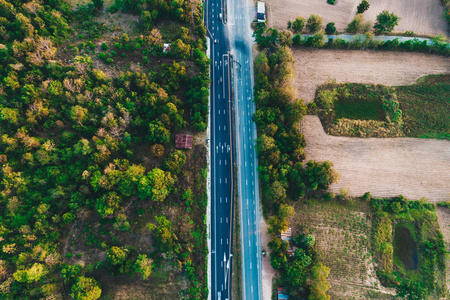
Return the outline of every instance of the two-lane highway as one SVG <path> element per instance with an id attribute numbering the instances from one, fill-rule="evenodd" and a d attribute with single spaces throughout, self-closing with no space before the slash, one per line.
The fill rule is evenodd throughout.
<path id="1" fill-rule="evenodd" d="M 206 0 L 205 20 L 210 40 L 211 78 L 210 127 L 211 191 L 211 227 L 210 231 L 211 245 L 211 252 L 210 256 L 211 262 L 211 299 L 231 299 L 231 274 L 232 268 L 231 259 L 232 255 L 233 197 L 233 148 L 232 144 L 231 107 L 231 63 L 225 21 L 226 14 L 223 8 L 223 3 L 219 0 Z"/>

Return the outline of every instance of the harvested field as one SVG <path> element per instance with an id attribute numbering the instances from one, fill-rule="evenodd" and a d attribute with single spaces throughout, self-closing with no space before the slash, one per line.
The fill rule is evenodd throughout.
<path id="1" fill-rule="evenodd" d="M 370 0 L 370 7 L 364 14 L 364 19 L 375 23 L 376 17 L 381 11 L 386 10 L 393 12 L 401 18 L 399 25 L 394 28 L 396 32 L 412 31 L 416 34 L 433 36 L 439 34 L 448 35 L 448 25 L 443 17 L 444 12 L 444 8 L 441 0 Z M 326 0 L 318 0 L 314 1 L 308 0 L 267 0 L 269 27 L 275 27 L 279 29 L 285 29 L 289 20 L 293 21 L 298 15 L 307 18 L 312 14 L 317 14 L 323 17 L 323 26 L 330 22 L 335 22 L 337 30 L 343 32 L 349 23 L 356 14 L 358 4 L 362 1 L 358 0 L 337 0 L 335 5 L 329 5 Z"/>
<path id="2" fill-rule="evenodd" d="M 349 82 L 373 84 L 381 84 L 391 86 L 404 85 L 413 83 L 421 76 L 432 74 L 450 73 L 450 61 L 447 57 L 417 53 L 391 52 L 336 50 L 318 50 L 294 49 L 295 66 L 297 77 L 295 82 L 295 86 L 298 91 L 298 97 L 304 99 L 306 104 L 314 99 L 316 88 L 322 84 L 329 80 L 335 80 L 340 83 Z"/>
<path id="3" fill-rule="evenodd" d="M 382 287 L 375 272 L 374 258 L 371 254 L 370 245 L 371 220 L 364 208 L 352 210 L 343 205 L 332 202 L 317 202 L 313 200 L 307 204 L 299 202 L 295 204 L 296 215 L 291 220 L 293 235 L 303 232 L 314 235 L 319 255 L 319 260 L 331 269 L 328 279 L 332 287 L 328 292 L 332 299 L 338 300 L 357 299 L 392 299 L 393 290 Z"/>
<path id="4" fill-rule="evenodd" d="M 307 145 L 305 149 L 307 160 L 329 160 L 334 163 L 334 167 L 341 175 L 341 180 L 330 187 L 330 192 L 339 193 L 341 188 L 349 188 L 350 195 L 359 196 L 367 192 L 371 192 L 374 197 L 393 197 L 401 194 L 412 200 L 425 197 L 434 202 L 450 200 L 450 141 L 441 140 L 406 138 L 354 138 L 330 136 L 325 133 L 318 116 L 305 116 L 302 121 L 301 130 L 305 137 Z"/>

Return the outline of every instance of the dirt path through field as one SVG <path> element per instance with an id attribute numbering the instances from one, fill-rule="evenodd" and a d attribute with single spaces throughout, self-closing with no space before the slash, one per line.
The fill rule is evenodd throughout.
<path id="1" fill-rule="evenodd" d="M 294 49 L 295 64 L 295 68 L 297 75 L 295 86 L 298 91 L 298 97 L 304 99 L 306 104 L 314 99 L 316 88 L 328 80 L 335 80 L 338 82 L 351 82 L 372 84 L 397 85 L 411 84 L 424 75 L 446 73 L 450 73 L 450 59 L 442 56 L 422 54 L 421 53 L 362 51 L 336 50 L 316 50 Z"/>
<path id="2" fill-rule="evenodd" d="M 368 192 L 377 197 L 389 197 L 401 194 L 410 199 L 428 198 L 432 202 L 450 200 L 450 141 L 425 139 L 405 138 L 354 138 L 330 136 L 325 133 L 318 116 L 305 116 L 301 125 L 301 131 L 305 134 L 306 144 L 306 160 L 332 161 L 336 170 L 341 174 L 341 180 L 330 187 L 330 192 L 339 193 L 341 188 L 348 188 L 351 195 L 358 196 Z"/>
<path id="3" fill-rule="evenodd" d="M 427 35 L 433 36 L 439 34 L 448 35 L 448 26 L 443 16 L 444 12 L 444 8 L 441 0 L 370 0 L 370 7 L 364 14 L 365 21 L 376 22 L 376 17 L 381 11 L 386 10 L 393 12 L 400 17 L 399 25 L 394 28 L 396 32 L 412 31 L 416 34 Z M 312 14 L 317 14 L 323 17 L 323 27 L 330 22 L 334 22 L 338 31 L 343 32 L 356 14 L 358 4 L 362 1 L 358 0 L 337 0 L 335 5 L 329 5 L 326 0 L 266 0 L 268 11 L 268 17 L 269 27 L 275 27 L 279 29 L 286 29 L 288 20 L 293 21 L 298 15 L 307 18 Z"/>

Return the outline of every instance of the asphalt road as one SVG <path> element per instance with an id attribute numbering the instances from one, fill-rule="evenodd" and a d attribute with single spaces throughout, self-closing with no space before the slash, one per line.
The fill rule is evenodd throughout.
<path id="1" fill-rule="evenodd" d="M 255 124 L 252 117 L 255 111 L 253 99 L 253 68 L 252 53 L 253 39 L 250 25 L 255 16 L 255 8 L 252 2 L 246 1 L 229 0 L 229 20 L 228 24 L 230 33 L 231 49 L 234 61 L 234 92 L 236 140 L 236 151 L 238 190 L 240 210 L 241 250 L 243 300 L 257 300 L 262 299 L 261 274 L 262 261 L 261 256 L 261 243 L 260 220 L 261 216 L 258 184 L 257 159 L 255 148 L 255 143 L 257 136 Z"/>
<path id="2" fill-rule="evenodd" d="M 205 8 L 205 21 L 211 41 L 210 46 L 211 70 L 211 94 L 210 117 L 211 126 L 210 131 L 211 185 L 211 299 L 218 299 L 219 292 L 222 300 L 231 299 L 231 276 L 232 266 L 231 262 L 232 240 L 232 225 L 233 185 L 233 163 L 231 137 L 232 132 L 231 123 L 231 104 L 230 100 L 231 82 L 229 47 L 225 23 L 218 15 L 223 12 L 221 0 L 207 0 Z"/>

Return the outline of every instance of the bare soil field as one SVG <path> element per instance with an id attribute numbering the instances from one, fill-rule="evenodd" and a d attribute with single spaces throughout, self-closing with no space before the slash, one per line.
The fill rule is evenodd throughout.
<path id="1" fill-rule="evenodd" d="M 377 197 L 391 197 L 401 195 L 413 200 L 424 197 L 433 202 L 450 200 L 450 141 L 442 140 L 407 138 L 354 138 L 330 136 L 325 133 L 318 117 L 309 115 L 303 118 L 300 131 L 305 135 L 306 145 L 305 151 L 307 160 L 316 160 L 321 161 L 328 160 L 334 163 L 334 168 L 342 175 L 339 182 L 331 185 L 330 192 L 339 193 L 342 188 L 348 188 L 352 196 L 362 196 L 366 191 Z"/>
<path id="2" fill-rule="evenodd" d="M 401 18 L 399 25 L 394 28 L 396 32 L 412 31 L 417 34 L 433 36 L 439 34 L 448 35 L 448 25 L 443 17 L 444 11 L 443 3 L 439 0 L 370 0 L 370 7 L 364 14 L 365 20 L 375 23 L 377 15 L 382 11 L 387 10 L 393 12 Z M 317 14 L 323 17 L 323 26 L 330 22 L 335 22 L 338 31 L 343 32 L 349 23 L 356 14 L 358 4 L 362 1 L 358 0 L 337 0 L 335 5 L 329 5 L 326 0 L 267 0 L 268 14 L 269 27 L 275 27 L 279 29 L 285 29 L 289 20 L 293 21 L 298 15 L 307 18 L 312 14 Z"/>
<path id="3" fill-rule="evenodd" d="M 291 220 L 293 237 L 303 231 L 314 235 L 319 255 L 319 260 L 331 269 L 328 279 L 332 288 L 327 292 L 333 300 L 363 299 L 391 299 L 395 291 L 382 287 L 375 272 L 374 258 L 371 254 L 370 245 L 371 219 L 365 212 L 364 208 L 360 210 L 352 210 L 342 205 L 335 203 L 311 202 L 307 204 L 296 202 L 295 207 L 296 214 Z"/>
<path id="4" fill-rule="evenodd" d="M 414 83 L 420 77 L 431 74 L 450 73 L 450 61 L 447 57 L 417 53 L 395 52 L 360 51 L 340 50 L 318 50 L 294 49 L 295 68 L 297 75 L 295 82 L 295 87 L 298 91 L 298 97 L 304 99 L 307 104 L 314 99 L 316 88 L 322 84 L 329 80 L 335 80 L 340 83 L 349 82 L 373 84 L 382 84 L 392 86 L 410 84 Z"/>

